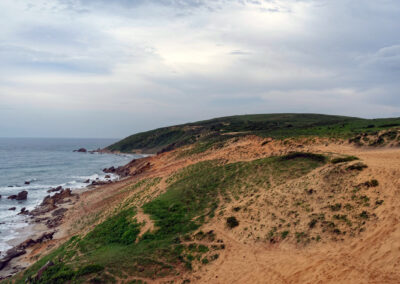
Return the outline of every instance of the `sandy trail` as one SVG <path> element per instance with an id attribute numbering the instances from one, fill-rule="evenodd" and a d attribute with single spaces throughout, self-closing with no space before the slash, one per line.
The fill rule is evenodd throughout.
<path id="1" fill-rule="evenodd" d="M 138 223 L 144 223 L 140 230 L 140 233 L 137 240 L 138 241 L 139 239 L 144 233 L 153 231 L 155 228 L 153 220 L 151 220 L 150 216 L 144 213 L 142 209 L 140 208 L 139 207 L 135 216 L 136 219 Z"/>

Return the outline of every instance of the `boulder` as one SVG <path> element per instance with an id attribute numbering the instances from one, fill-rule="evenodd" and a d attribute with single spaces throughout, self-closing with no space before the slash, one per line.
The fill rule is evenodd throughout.
<path id="1" fill-rule="evenodd" d="M 12 195 L 7 198 L 9 199 L 22 200 L 26 200 L 27 198 L 28 192 L 24 190 L 24 191 L 19 192 L 17 195 Z"/>
<path id="2" fill-rule="evenodd" d="M 25 181 L 24 184 L 26 185 L 30 185 L 30 181 Z"/>
<path id="3" fill-rule="evenodd" d="M 83 148 L 81 148 L 77 150 L 72 151 L 75 152 L 86 153 L 87 151 L 87 149 Z"/>
<path id="4" fill-rule="evenodd" d="M 26 200 L 27 198 L 28 192 L 24 190 L 24 191 L 19 192 L 17 195 L 16 200 Z"/>
<path id="5" fill-rule="evenodd" d="M 110 179 L 112 177 L 109 175 L 105 175 L 106 180 L 107 179 Z"/>
<path id="6" fill-rule="evenodd" d="M 83 183 L 90 183 L 90 179 L 88 179 Z"/>
<path id="7" fill-rule="evenodd" d="M 7 210 L 15 211 L 16 209 L 16 207 L 12 207 Z"/>

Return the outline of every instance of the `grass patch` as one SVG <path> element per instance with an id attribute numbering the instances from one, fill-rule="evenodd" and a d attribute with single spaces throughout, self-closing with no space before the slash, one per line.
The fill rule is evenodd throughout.
<path id="1" fill-rule="evenodd" d="M 118 244 L 128 245 L 134 243 L 137 237 L 140 232 L 140 226 L 133 218 L 136 213 L 133 208 L 129 208 L 120 212 L 116 215 L 107 219 L 107 220 L 95 227 L 93 231 L 91 231 L 81 243 L 82 245 L 91 244 L 101 245 Z"/>

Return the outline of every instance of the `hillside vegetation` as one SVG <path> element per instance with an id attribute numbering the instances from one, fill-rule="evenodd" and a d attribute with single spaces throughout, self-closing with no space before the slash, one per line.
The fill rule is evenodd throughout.
<path id="1" fill-rule="evenodd" d="M 207 161 L 190 166 L 169 177 L 167 181 L 168 186 L 165 192 L 153 200 L 142 205 L 142 209 L 154 222 L 156 229 L 152 232 L 146 232 L 139 238 L 140 228 L 145 224 L 138 223 L 135 217 L 137 210 L 135 199 L 126 199 L 110 216 L 95 227 L 85 236 L 75 236 L 57 250 L 42 259 L 25 272 L 22 283 L 27 279 L 35 279 L 34 275 L 48 261 L 55 263 L 38 281 L 32 280 L 33 283 L 63 283 L 67 281 L 83 282 L 96 280 L 92 274 L 96 274 L 100 282 L 110 282 L 133 277 L 144 278 L 154 278 L 177 275 L 181 270 L 191 270 L 193 265 L 212 261 L 224 246 L 221 241 L 216 248 L 212 246 L 216 234 L 210 233 L 206 236 L 200 231 L 194 232 L 215 216 L 216 210 L 221 206 L 219 199 L 228 202 L 232 199 L 238 199 L 242 195 L 246 196 L 258 191 L 250 188 L 253 183 L 267 190 L 271 187 L 270 182 L 277 184 L 303 176 L 326 162 L 325 156 L 310 154 L 266 158 L 250 162 L 222 164 L 218 161 Z M 134 191 L 149 185 L 155 188 L 161 180 L 150 179 L 133 185 L 126 191 Z M 209 245 L 204 241 L 207 238 Z"/>
<path id="2" fill-rule="evenodd" d="M 174 126 L 166 127 L 132 135 L 108 147 L 106 150 L 124 152 L 139 152 L 154 153 L 160 151 L 166 151 L 197 142 L 214 143 L 227 140 L 233 136 L 256 135 L 262 137 L 282 138 L 302 136 L 336 137 L 347 138 L 362 133 L 369 133 L 393 127 L 400 126 L 400 118 L 378 119 L 364 119 L 351 117 L 315 114 L 258 114 L 254 115 L 245 115 L 225 117 Z"/>
<path id="3" fill-rule="evenodd" d="M 248 130 L 252 123 L 268 124 L 266 115 L 226 118 L 203 122 L 203 126 L 179 126 L 183 132 L 201 131 L 197 140 L 169 148 L 161 153 L 133 161 L 118 170 L 128 175 L 124 180 L 94 188 L 79 195 L 68 210 L 55 240 L 34 245 L 24 259 L 30 266 L 5 283 L 260 283 L 268 279 L 273 283 L 333 283 L 372 283 L 399 283 L 400 279 L 398 250 L 393 248 L 400 247 L 400 229 L 397 225 L 400 218 L 400 150 L 400 129 L 396 124 L 399 119 L 369 120 L 331 116 L 324 117 L 326 125 L 318 126 L 318 115 L 289 115 L 269 115 L 277 120 L 276 125 L 284 124 L 272 131 L 281 139 L 269 137 L 264 130 Z M 212 134 L 211 125 L 226 119 L 237 126 L 227 125 Z M 151 139 L 164 131 L 172 131 L 172 127 L 153 131 L 154 137 L 143 132 L 142 139 Z M 183 136 L 163 140 L 166 145 L 174 141 L 184 141 Z M 153 140 L 152 147 L 160 147 L 160 141 Z M 311 135 L 312 128 L 318 135 Z"/>

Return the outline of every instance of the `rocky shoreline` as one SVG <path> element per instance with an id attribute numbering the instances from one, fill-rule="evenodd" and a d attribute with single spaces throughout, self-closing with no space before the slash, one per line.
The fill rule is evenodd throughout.
<path id="1" fill-rule="evenodd" d="M 106 180 L 87 180 L 88 187 L 72 192 L 71 188 L 64 188 L 60 186 L 54 188 L 50 188 L 47 192 L 54 195 L 47 195 L 43 200 L 41 204 L 31 211 L 22 208 L 18 215 L 23 215 L 27 216 L 29 225 L 32 225 L 32 232 L 28 238 L 13 247 L 7 251 L 4 257 L 0 259 L 0 281 L 11 277 L 17 273 L 25 269 L 29 264 L 23 262 L 21 258 L 39 245 L 53 240 L 55 234 L 59 232 L 59 228 L 63 223 L 66 212 L 75 204 L 80 200 L 80 195 L 84 192 L 95 189 L 100 186 L 108 185 L 119 181 L 137 173 L 130 173 L 130 169 L 131 165 L 137 163 L 138 159 L 134 159 L 125 166 L 105 168 L 104 171 Z M 21 192 L 15 195 L 12 195 L 12 199 L 22 200 L 27 198 L 28 192 Z M 119 176 L 115 181 L 111 179 L 111 174 Z M 150 166 L 146 164 L 142 168 L 147 168 Z"/>

